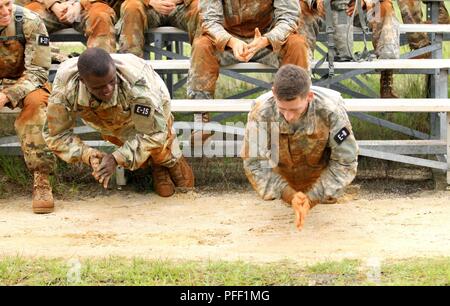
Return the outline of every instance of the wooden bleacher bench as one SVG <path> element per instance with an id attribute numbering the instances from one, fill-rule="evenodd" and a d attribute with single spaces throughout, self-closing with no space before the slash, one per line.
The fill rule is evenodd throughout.
<path id="1" fill-rule="evenodd" d="M 448 82 L 448 71 L 450 67 L 450 59 L 417 60 L 400 59 L 398 60 L 376 60 L 369 62 L 335 62 L 335 72 L 342 73 L 349 71 L 363 71 L 369 73 L 384 69 L 393 69 L 401 73 L 424 73 L 437 75 L 437 99 L 345 99 L 346 105 L 349 112 L 427 112 L 434 113 L 439 112 L 447 114 L 442 121 L 444 133 L 441 133 L 439 139 L 405 140 L 385 140 L 381 141 L 363 140 L 358 141 L 361 148 L 361 155 L 434 168 L 447 171 L 447 181 L 450 185 L 450 137 L 446 130 L 450 123 L 450 102 L 447 98 Z M 249 112 L 253 100 L 235 99 L 233 100 L 172 100 L 172 112 Z M 422 24 L 401 24 L 400 33 L 425 32 L 438 37 L 437 41 L 450 40 L 450 25 Z M 157 60 L 149 61 L 155 70 L 161 73 L 185 73 L 189 70 L 190 64 L 189 60 L 183 59 L 181 60 Z M 179 29 L 171 27 L 162 27 L 149 30 L 146 36 L 149 41 L 156 39 L 174 39 L 187 41 L 187 33 Z M 257 63 L 241 63 L 221 68 L 223 69 L 238 72 L 276 72 L 275 68 Z M 72 29 L 67 29 L 51 34 L 51 40 L 59 42 L 77 41 L 85 42 L 84 36 Z M 13 137 L 0 138 L 0 151 L 7 154 L 16 154 L 20 147 L 17 138 Z M 436 154 L 441 156 L 446 155 L 445 161 L 441 160 L 437 161 L 408 156 L 404 154 Z M 89 145 L 104 148 L 111 148 L 110 144 L 103 141 L 87 141 Z M 74 131 L 81 134 L 93 131 L 89 127 L 77 127 Z M 326 72 L 329 64 L 325 62 L 318 68 L 318 72 Z M 212 145 L 223 146 L 231 145 L 229 142 L 214 141 Z M 17 113 L 17 110 L 11 111 L 5 108 L 0 113 Z M 242 136 L 243 131 L 236 128 L 234 131 L 236 135 Z M 52 67 L 53 71 L 57 69 L 57 65 Z M 181 127 L 176 121 L 175 127 Z M 184 143 L 185 147 L 189 148 L 188 143 Z M 219 128 L 218 132 L 224 130 Z"/>

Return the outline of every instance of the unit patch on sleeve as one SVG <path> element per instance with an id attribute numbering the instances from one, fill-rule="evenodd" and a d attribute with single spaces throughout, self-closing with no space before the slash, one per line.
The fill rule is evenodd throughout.
<path id="1" fill-rule="evenodd" d="M 337 133 L 334 137 L 334 141 L 335 139 L 336 143 L 340 145 L 350 134 L 349 130 L 345 127 L 343 128 L 337 132 Z"/>
<path id="2" fill-rule="evenodd" d="M 38 45 L 45 46 L 49 46 L 50 42 L 50 41 L 48 36 L 40 35 L 39 35 L 37 39 Z"/>
<path id="3" fill-rule="evenodd" d="M 140 115 L 147 117 L 149 117 L 149 116 L 151 112 L 151 108 L 147 106 L 136 104 L 134 108 L 134 113 Z"/>

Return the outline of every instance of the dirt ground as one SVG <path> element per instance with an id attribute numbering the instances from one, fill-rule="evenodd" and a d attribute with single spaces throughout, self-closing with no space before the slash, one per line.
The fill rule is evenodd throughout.
<path id="1" fill-rule="evenodd" d="M 169 199 L 161 198 L 152 193 L 142 194 L 128 191 L 114 192 L 109 196 L 104 195 L 89 199 L 70 201 L 58 200 L 55 213 L 48 215 L 36 215 L 31 213 L 31 199 L 27 197 L 0 200 L 0 256 L 11 255 L 75 258 L 119 256 L 167 259 L 211 260 L 242 260 L 256 262 L 287 260 L 306 263 L 347 258 L 365 259 L 375 257 L 382 259 L 393 259 L 411 257 L 450 256 L 450 191 L 422 191 L 406 195 L 366 192 L 362 190 L 354 198 L 344 203 L 332 205 L 319 205 L 310 212 L 304 229 L 300 232 L 295 229 L 293 210 L 279 201 L 261 201 L 252 191 L 217 193 L 202 191 L 177 194 Z"/>

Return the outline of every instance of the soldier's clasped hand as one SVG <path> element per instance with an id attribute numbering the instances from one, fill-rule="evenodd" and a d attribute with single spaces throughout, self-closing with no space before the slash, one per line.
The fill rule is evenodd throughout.
<path id="1" fill-rule="evenodd" d="M 148 6 L 151 6 L 156 12 L 161 14 L 164 15 L 169 15 L 176 7 L 176 5 L 177 1 L 173 0 L 148 0 Z"/>
<path id="2" fill-rule="evenodd" d="M 117 165 L 117 163 L 113 155 L 111 154 L 106 154 L 102 159 L 100 164 L 94 172 L 94 176 L 98 181 L 101 185 L 102 184 L 105 189 L 107 189 L 110 179 L 114 173 Z"/>
<path id="3" fill-rule="evenodd" d="M 9 101 L 8 97 L 4 94 L 5 93 L 0 92 L 0 109 L 4 107 Z"/>
<path id="4" fill-rule="evenodd" d="M 300 230 L 304 227 L 305 218 L 311 208 L 311 205 L 310 200 L 307 195 L 301 192 L 297 192 L 291 202 L 293 208 L 295 213 L 296 218 L 295 223 L 298 230 Z"/>
<path id="5" fill-rule="evenodd" d="M 246 56 L 245 61 L 247 62 L 260 50 L 266 47 L 270 44 L 269 40 L 265 37 L 262 36 L 258 28 L 255 29 L 255 33 L 254 40 L 249 44 L 248 45 L 248 53 Z"/>

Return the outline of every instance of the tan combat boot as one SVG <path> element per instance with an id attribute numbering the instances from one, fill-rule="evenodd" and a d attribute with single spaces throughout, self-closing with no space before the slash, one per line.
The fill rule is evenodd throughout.
<path id="1" fill-rule="evenodd" d="M 170 168 L 168 168 L 170 175 L 170 176 L 175 184 L 176 187 L 194 188 L 194 177 L 193 172 L 191 167 L 187 162 L 183 155 L 174 166 Z"/>
<path id="2" fill-rule="evenodd" d="M 54 201 L 52 193 L 52 189 L 49 180 L 48 174 L 36 171 L 34 173 L 34 182 L 32 200 L 32 208 L 34 213 L 39 214 L 45 214 L 50 213 L 54 211 Z"/>
<path id="3" fill-rule="evenodd" d="M 169 170 L 165 167 L 157 165 L 153 165 L 152 167 L 152 171 L 153 187 L 155 191 L 159 196 L 164 197 L 168 197 L 172 196 L 175 192 L 175 187 L 170 177 Z"/>
<path id="4" fill-rule="evenodd" d="M 380 97 L 383 98 L 398 98 L 398 95 L 394 92 L 393 85 L 393 71 L 391 70 L 385 70 L 381 72 L 380 81 Z"/>
<path id="5" fill-rule="evenodd" d="M 209 131 L 198 130 L 194 130 L 191 135 L 191 145 L 203 145 L 212 135 L 213 134 Z M 209 113 L 203 113 L 199 114 L 194 114 L 194 122 L 197 123 L 206 123 L 210 122 L 210 118 Z"/>

